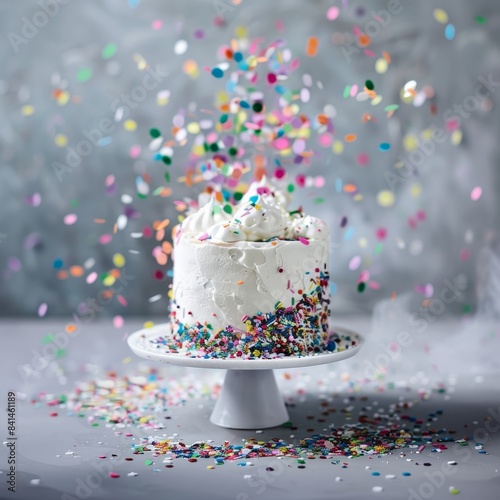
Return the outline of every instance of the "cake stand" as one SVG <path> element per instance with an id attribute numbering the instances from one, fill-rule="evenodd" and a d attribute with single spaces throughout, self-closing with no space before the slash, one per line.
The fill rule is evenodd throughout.
<path id="1" fill-rule="evenodd" d="M 305 367 L 336 362 L 350 357 L 356 354 L 362 345 L 363 339 L 359 334 L 345 328 L 337 327 L 333 329 L 341 338 L 336 351 L 304 356 L 291 356 L 275 359 L 226 359 L 197 357 L 190 353 L 169 348 L 167 344 L 154 344 L 150 341 L 161 337 L 168 340 L 170 336 L 170 326 L 166 323 L 140 330 L 128 336 L 128 344 L 134 353 L 143 358 L 168 364 L 190 367 L 221 369 L 227 370 L 222 388 L 210 418 L 211 422 L 222 427 L 238 429 L 256 429 L 278 426 L 289 420 L 288 413 L 278 388 L 273 371 L 275 369 Z"/>

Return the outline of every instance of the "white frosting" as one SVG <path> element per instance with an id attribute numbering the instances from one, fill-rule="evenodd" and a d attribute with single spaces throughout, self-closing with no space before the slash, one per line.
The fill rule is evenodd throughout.
<path id="1" fill-rule="evenodd" d="M 187 216 L 182 223 L 181 226 L 183 234 L 195 237 L 210 230 L 210 228 L 222 222 L 226 222 L 231 219 L 231 215 L 225 212 L 220 204 L 218 204 L 212 196 L 208 202 L 197 211 Z"/>
<path id="2" fill-rule="evenodd" d="M 212 325 L 214 333 L 230 325 L 244 329 L 242 318 L 246 315 L 253 316 L 260 312 L 266 313 L 274 310 L 277 303 L 281 302 L 284 307 L 289 307 L 301 299 L 303 293 L 308 293 L 312 288 L 311 277 L 318 275 L 316 268 L 324 272 L 328 269 L 328 243 L 326 239 L 311 240 L 308 245 L 295 241 L 276 240 L 271 243 L 241 241 L 233 243 L 217 243 L 211 240 L 201 241 L 191 238 L 181 237 L 176 245 L 174 253 L 175 270 L 173 283 L 175 303 L 173 310 L 177 320 L 185 324 L 208 323 Z"/>
<path id="3" fill-rule="evenodd" d="M 287 209 L 290 199 L 290 194 L 279 190 L 264 177 L 261 181 L 252 183 L 232 215 L 223 210 L 223 206 L 215 201 L 213 197 L 196 212 L 189 215 L 182 223 L 182 236 L 187 237 L 209 239 L 214 242 L 265 241 L 275 238 L 294 240 L 301 238 L 309 240 L 326 240 L 328 236 L 327 227 L 320 219 L 305 215 L 290 215 Z"/>

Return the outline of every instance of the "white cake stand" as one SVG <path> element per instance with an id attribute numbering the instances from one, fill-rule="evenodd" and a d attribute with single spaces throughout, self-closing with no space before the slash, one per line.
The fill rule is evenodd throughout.
<path id="1" fill-rule="evenodd" d="M 328 352 L 306 356 L 289 356 L 277 359 L 257 359 L 247 360 L 194 357 L 186 351 L 169 350 L 168 345 L 154 344 L 150 340 L 160 337 L 168 339 L 170 335 L 170 326 L 166 323 L 149 328 L 140 330 L 128 336 L 128 344 L 134 353 L 144 358 L 168 364 L 190 367 L 221 369 L 227 369 L 222 388 L 210 418 L 211 422 L 219 426 L 237 429 L 256 429 L 278 426 L 289 420 L 288 413 L 275 380 L 273 369 L 305 367 L 336 362 L 350 357 L 356 354 L 362 345 L 363 339 L 360 335 L 350 330 L 338 327 L 334 329 L 344 340 L 339 344 L 335 352 Z"/>

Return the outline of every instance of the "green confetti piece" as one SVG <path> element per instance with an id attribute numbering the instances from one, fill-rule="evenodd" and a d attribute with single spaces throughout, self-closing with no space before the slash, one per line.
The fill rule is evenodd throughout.
<path id="1" fill-rule="evenodd" d="M 357 287 L 357 291 L 360 293 L 363 293 L 365 291 L 366 285 L 364 282 L 360 282 L 362 283 L 359 283 Z"/>
<path id="2" fill-rule="evenodd" d="M 92 427 L 98 427 L 99 425 L 99 423 L 95 422 L 97 423 L 92 423 Z"/>
<path id="3" fill-rule="evenodd" d="M 57 349 L 55 352 L 55 357 L 57 358 L 61 358 L 65 356 L 66 352 L 66 350 L 64 349 Z"/>
<path id="4" fill-rule="evenodd" d="M 348 98 L 350 96 L 350 92 L 351 88 L 348 84 L 344 89 L 343 93 L 343 97 L 346 98 Z"/>
<path id="5" fill-rule="evenodd" d="M 137 193 L 137 197 L 140 199 L 147 199 L 147 195 L 139 193 Z"/>
<path id="6" fill-rule="evenodd" d="M 378 243 L 375 248 L 374 251 L 374 255 L 378 255 L 382 250 L 383 249 L 383 245 L 382 243 Z"/>
<path id="7" fill-rule="evenodd" d="M 151 137 L 156 138 L 160 137 L 161 133 L 159 129 L 155 128 L 151 128 L 149 132 Z"/>
<path id="8" fill-rule="evenodd" d="M 479 24 L 486 24 L 487 22 L 487 18 L 483 16 L 477 15 L 479 16 L 475 16 L 475 22 Z"/>
<path id="9" fill-rule="evenodd" d="M 289 428 L 293 427 L 293 423 L 292 421 L 289 421 L 285 422 L 282 426 L 282 427 Z"/>
<path id="10" fill-rule="evenodd" d="M 108 59 L 115 55 L 117 51 L 117 45 L 114 43 L 108 43 L 103 49 L 101 54 L 103 59 Z"/>
<path id="11" fill-rule="evenodd" d="M 372 81 L 368 79 L 368 80 L 365 81 L 365 85 L 368 90 L 372 90 L 374 89 L 374 85 L 373 81 Z"/>
<path id="12" fill-rule="evenodd" d="M 170 183 L 171 177 L 170 179 L 170 174 L 167 170 L 164 175 L 166 182 Z"/>
<path id="13" fill-rule="evenodd" d="M 226 123 L 229 117 L 228 114 L 223 114 L 221 115 L 219 120 L 221 124 L 222 124 Z"/>
<path id="14" fill-rule="evenodd" d="M 387 112 L 394 111 L 400 108 L 398 104 L 391 104 L 389 105 L 388 105 L 383 109 Z"/>
<path id="15" fill-rule="evenodd" d="M 240 201 L 242 199 L 243 195 L 243 193 L 241 192 L 236 192 L 236 194 L 235 192 L 233 196 L 235 200 L 236 201 Z"/>
<path id="16" fill-rule="evenodd" d="M 53 334 L 49 334 L 42 338 L 41 344 L 42 342 L 42 345 L 45 345 L 51 342 L 52 342 L 55 337 L 55 335 Z"/>
<path id="17" fill-rule="evenodd" d="M 78 70 L 76 78 L 77 78 L 77 81 L 81 82 L 85 82 L 91 79 L 92 75 L 92 70 L 89 68 L 84 67 Z"/>
<path id="18" fill-rule="evenodd" d="M 318 197 L 314 199 L 314 203 L 316 204 L 320 204 L 325 202 L 325 199 L 322 197 Z"/>
<path id="19" fill-rule="evenodd" d="M 224 212 L 229 213 L 227 214 L 232 214 L 233 210 L 231 206 L 232 205 L 226 204 L 223 208 Z"/>
<path id="20" fill-rule="evenodd" d="M 472 311 L 472 306 L 469 304 L 464 304 L 462 310 L 463 313 L 466 314 L 470 314 Z"/>
<path id="21" fill-rule="evenodd" d="M 295 190 L 295 186 L 292 184 L 288 184 L 287 189 L 288 192 L 291 193 Z"/>
<path id="22" fill-rule="evenodd" d="M 153 464 L 153 461 L 148 459 L 146 460 L 144 461 L 146 462 L 144 462 L 146 466 L 149 466 Z"/>
<path id="23" fill-rule="evenodd" d="M 166 156 L 162 156 L 162 161 L 167 165 L 171 165 L 172 161 L 172 159 L 170 157 Z"/>

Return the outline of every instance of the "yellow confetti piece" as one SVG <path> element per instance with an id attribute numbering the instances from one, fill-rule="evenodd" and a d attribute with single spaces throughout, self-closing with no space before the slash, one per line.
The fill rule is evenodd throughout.
<path id="1" fill-rule="evenodd" d="M 395 197 L 392 191 L 386 190 L 381 190 L 377 195 L 377 201 L 380 206 L 385 207 L 389 207 L 393 205 L 395 201 Z"/>
<path id="2" fill-rule="evenodd" d="M 57 134 L 54 139 L 55 145 L 62 148 L 65 147 L 68 143 L 68 138 L 66 135 L 62 134 Z"/>
<path id="3" fill-rule="evenodd" d="M 246 27 L 242 25 L 235 27 L 234 33 L 237 38 L 246 38 L 248 34 L 248 31 Z"/>
<path id="4" fill-rule="evenodd" d="M 411 186 L 411 195 L 416 198 L 420 196 L 422 191 L 421 185 L 417 183 L 416 183 Z"/>
<path id="5" fill-rule="evenodd" d="M 111 286 L 116 282 L 116 278 L 114 276 L 110 275 L 108 275 L 102 281 L 104 286 Z"/>
<path id="6" fill-rule="evenodd" d="M 358 193 L 353 196 L 353 201 L 358 202 L 363 200 L 363 195 L 360 193 Z"/>
<path id="7" fill-rule="evenodd" d="M 448 22 L 449 18 L 447 12 L 442 9 L 435 9 L 433 12 L 434 19 L 438 22 L 442 24 L 446 24 Z"/>
<path id="8" fill-rule="evenodd" d="M 341 141 L 337 140 L 335 141 L 334 142 L 332 148 L 333 152 L 338 155 L 342 153 L 344 149 L 344 145 Z"/>
<path id="9" fill-rule="evenodd" d="M 380 95 L 377 95 L 376 97 L 371 100 L 371 105 L 374 106 L 375 106 L 381 103 L 383 99 L 384 98 Z"/>
<path id="10" fill-rule="evenodd" d="M 200 126 L 197 122 L 192 122 L 188 124 L 186 128 L 189 133 L 192 134 L 197 134 L 201 131 Z"/>
<path id="11" fill-rule="evenodd" d="M 128 131 L 135 131 L 137 128 L 137 123 L 135 120 L 129 119 L 125 121 L 123 125 L 125 130 Z"/>
<path id="12" fill-rule="evenodd" d="M 403 141 L 403 145 L 406 151 L 410 152 L 414 150 L 418 147 L 418 141 L 415 135 L 411 134 L 409 134 L 404 137 Z"/>
<path id="13" fill-rule="evenodd" d="M 21 113 L 25 116 L 29 116 L 34 114 L 35 110 L 34 106 L 30 105 L 23 105 L 21 109 Z"/>
<path id="14" fill-rule="evenodd" d="M 122 361 L 123 364 L 127 364 L 131 362 L 132 360 L 132 358 L 130 357 L 125 357 Z"/>
<path id="15" fill-rule="evenodd" d="M 154 326 L 154 322 L 150 321 L 146 321 L 143 325 L 144 328 L 152 328 Z"/>
<path id="16" fill-rule="evenodd" d="M 358 243 L 361 248 L 366 248 L 368 243 L 367 239 L 363 237 L 361 238 L 360 238 Z"/>
<path id="17" fill-rule="evenodd" d="M 68 103 L 70 99 L 70 95 L 68 91 L 63 91 L 59 93 L 57 99 L 57 103 L 59 106 L 63 106 L 67 104 Z"/>
<path id="18" fill-rule="evenodd" d="M 122 254 L 118 253 L 117 253 L 115 254 L 114 254 L 112 259 L 113 263 L 115 266 L 120 268 L 124 266 L 126 261 L 124 256 Z"/>
<path id="19" fill-rule="evenodd" d="M 456 146 L 460 144 L 462 141 L 463 135 L 462 131 L 457 129 L 456 131 L 455 129 L 451 135 L 451 140 L 452 144 Z"/>
<path id="20" fill-rule="evenodd" d="M 432 140 L 434 132 L 432 129 L 428 128 L 427 128 L 423 130 L 421 134 L 422 138 L 427 141 L 428 140 Z"/>
<path id="21" fill-rule="evenodd" d="M 387 72 L 389 63 L 383 58 L 378 58 L 375 64 L 375 71 L 379 74 L 383 74 Z"/>

